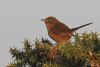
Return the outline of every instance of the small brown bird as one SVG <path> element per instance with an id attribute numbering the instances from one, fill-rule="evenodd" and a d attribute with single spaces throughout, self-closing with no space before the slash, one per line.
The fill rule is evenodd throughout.
<path id="1" fill-rule="evenodd" d="M 85 26 L 92 24 L 93 23 L 87 23 L 89 24 L 82 25 L 78 27 L 70 29 L 70 28 L 55 18 L 56 17 L 51 16 L 49 17 L 48 17 L 44 19 L 41 20 L 44 21 L 46 25 L 48 32 L 48 34 L 55 42 L 60 43 L 67 43 L 70 39 L 72 37 L 73 33 L 74 32 L 79 29 Z"/>

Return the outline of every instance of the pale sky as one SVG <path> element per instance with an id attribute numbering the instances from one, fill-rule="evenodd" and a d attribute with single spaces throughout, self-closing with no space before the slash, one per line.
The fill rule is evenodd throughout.
<path id="1" fill-rule="evenodd" d="M 62 22 L 71 28 L 74 27 L 81 26 L 79 25 L 85 24 L 90 22 L 94 22 L 95 23 L 91 25 L 83 28 L 77 31 L 79 33 L 87 31 L 88 32 L 95 31 L 99 33 L 100 31 L 100 0 L 0 0 L 0 46 L 1 44 L 0 51 L 0 67 L 4 67 L 11 61 L 11 57 L 12 57 L 9 52 L 10 47 L 16 47 L 20 48 L 24 45 L 20 42 L 23 42 L 25 37 L 29 39 L 30 41 L 34 41 L 36 38 L 36 37 L 40 39 L 42 37 L 50 39 L 52 41 L 49 37 L 47 33 L 47 31 L 45 25 L 40 19 L 41 19 L 45 18 L 49 16 L 53 16 L 57 18 Z"/>

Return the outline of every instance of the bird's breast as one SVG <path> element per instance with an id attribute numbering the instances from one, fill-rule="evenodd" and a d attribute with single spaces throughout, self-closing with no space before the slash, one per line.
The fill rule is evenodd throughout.
<path id="1" fill-rule="evenodd" d="M 65 36 L 65 33 L 64 35 L 62 34 L 58 34 L 54 33 L 51 31 L 49 31 L 48 34 L 54 41 L 58 43 L 70 41 L 68 40 L 70 39 L 72 35 L 68 33 L 67 32 Z"/>

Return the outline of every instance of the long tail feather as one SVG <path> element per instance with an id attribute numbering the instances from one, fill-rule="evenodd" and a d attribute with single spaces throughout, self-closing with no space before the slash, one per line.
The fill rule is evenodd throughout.
<path id="1" fill-rule="evenodd" d="M 92 24 L 94 23 L 90 23 L 83 25 L 82 25 L 78 27 L 70 29 L 74 32 L 79 29 L 83 27 L 87 26 L 91 24 Z"/>

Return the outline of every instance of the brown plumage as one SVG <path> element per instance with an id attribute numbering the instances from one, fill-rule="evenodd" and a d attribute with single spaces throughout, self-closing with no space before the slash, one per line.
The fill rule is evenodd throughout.
<path id="1" fill-rule="evenodd" d="M 89 23 L 75 28 L 70 29 L 70 28 L 58 20 L 54 17 L 50 16 L 51 17 L 48 17 L 44 19 L 41 20 L 44 21 L 46 25 L 48 32 L 48 34 L 55 42 L 60 43 L 64 43 L 69 41 L 73 34 L 73 32 L 77 31 L 79 29 L 88 25 L 92 24 L 93 23 Z"/>

